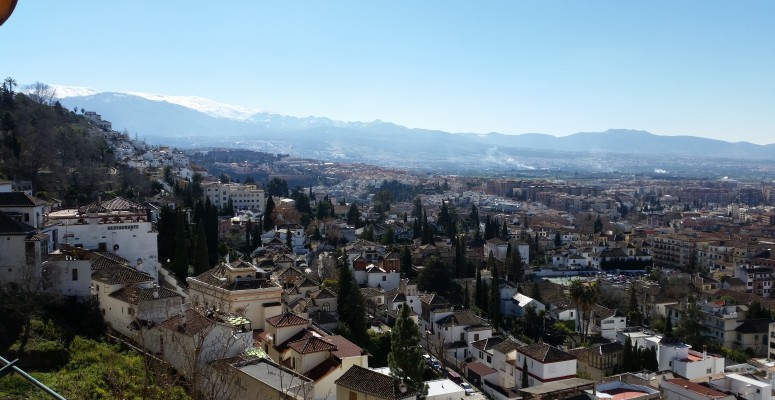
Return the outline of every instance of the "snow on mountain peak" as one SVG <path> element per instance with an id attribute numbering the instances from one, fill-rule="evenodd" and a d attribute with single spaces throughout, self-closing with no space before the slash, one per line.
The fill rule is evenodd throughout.
<path id="1" fill-rule="evenodd" d="M 56 90 L 56 98 L 62 99 L 70 97 L 87 96 L 96 94 L 101 92 L 99 90 L 91 88 L 60 85 L 48 85 L 52 88 Z"/>
<path id="2" fill-rule="evenodd" d="M 248 120 L 252 115 L 265 111 L 258 108 L 251 108 L 229 104 L 219 103 L 206 98 L 195 96 L 182 96 L 162 95 L 137 92 L 130 92 L 126 95 L 132 95 L 154 101 L 164 101 L 202 112 L 212 117 L 240 120 Z M 59 85 L 49 85 L 56 90 L 56 97 L 62 99 L 71 97 L 88 96 L 104 92 L 99 90 L 90 88 Z"/>
<path id="3" fill-rule="evenodd" d="M 257 108 L 250 108 L 241 106 L 219 103 L 206 98 L 195 96 L 175 96 L 151 94 L 139 92 L 130 92 L 128 94 L 148 99 L 154 101 L 163 101 L 196 110 L 216 118 L 224 118 L 240 120 L 246 120 L 255 114 L 264 110 Z"/>

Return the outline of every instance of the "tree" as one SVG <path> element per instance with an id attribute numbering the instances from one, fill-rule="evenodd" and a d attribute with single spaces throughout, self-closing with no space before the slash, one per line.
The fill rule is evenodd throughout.
<path id="1" fill-rule="evenodd" d="M 57 90 L 44 83 L 39 82 L 35 82 L 35 83 L 26 87 L 30 99 L 40 104 L 45 105 L 52 105 L 55 100 Z"/>
<path id="2" fill-rule="evenodd" d="M 634 284 L 632 284 L 629 290 L 628 315 L 628 323 L 633 326 L 641 325 L 643 316 L 638 304 L 637 297 L 636 289 Z"/>
<path id="3" fill-rule="evenodd" d="M 361 223 L 361 214 L 356 204 L 352 203 L 348 209 L 347 218 L 347 223 L 351 226 L 360 227 Z"/>
<path id="4" fill-rule="evenodd" d="M 339 260 L 338 270 L 337 305 L 341 328 L 344 332 L 348 333 L 353 342 L 364 347 L 368 340 L 365 302 L 352 273 L 347 264 L 346 255 L 342 255 Z"/>
<path id="5" fill-rule="evenodd" d="M 186 277 L 188 276 L 189 260 L 189 250 L 190 246 L 189 242 L 188 225 L 185 214 L 179 211 L 176 226 L 176 236 L 175 241 L 176 245 L 175 256 L 175 266 L 174 271 L 180 281 L 185 282 Z"/>
<path id="6" fill-rule="evenodd" d="M 602 232 L 603 228 L 603 223 L 600 217 L 600 215 L 598 215 L 597 218 L 594 223 L 594 233 L 598 233 Z"/>
<path id="7" fill-rule="evenodd" d="M 554 242 L 555 247 L 559 247 L 562 245 L 562 241 L 561 236 L 559 231 L 555 233 Z"/>
<path id="8" fill-rule="evenodd" d="M 520 253 L 518 247 L 509 244 L 507 251 L 507 261 L 508 267 L 507 280 L 512 281 L 510 282 L 518 283 L 522 281 L 524 274 L 524 263 Z"/>
<path id="9" fill-rule="evenodd" d="M 576 280 L 571 283 L 570 288 L 570 296 L 576 305 L 577 311 L 580 317 L 581 324 L 580 325 L 582 342 L 585 342 L 588 332 L 591 319 L 591 311 L 596 304 L 599 298 L 599 291 L 596 282 L 586 283 Z"/>
<path id="10" fill-rule="evenodd" d="M 427 394 L 427 387 L 424 383 L 423 378 L 426 366 L 423 356 L 423 352 L 420 343 L 421 338 L 419 332 L 418 326 L 411 317 L 411 309 L 407 304 L 403 304 L 396 322 L 390 334 L 391 342 L 391 351 L 388 355 L 388 364 L 391 375 L 402 380 L 406 384 L 420 394 L 417 398 L 424 398 Z"/>
<path id="11" fill-rule="evenodd" d="M 470 295 L 468 286 L 468 282 L 466 279 L 464 287 L 464 299 L 463 308 L 466 309 L 470 309 Z"/>
<path id="12" fill-rule="evenodd" d="M 267 195 L 270 196 L 282 197 L 286 198 L 289 197 L 289 193 L 288 184 L 285 180 L 278 177 L 273 177 L 267 185 Z"/>
<path id="13" fill-rule="evenodd" d="M 528 374 L 528 372 L 527 357 L 523 357 L 524 359 L 522 368 L 521 387 L 521 388 L 525 388 L 529 387 Z"/>
<path id="14" fill-rule="evenodd" d="M 426 262 L 418 280 L 418 289 L 430 292 L 434 292 L 445 297 L 451 284 L 451 279 L 449 269 L 440 258 L 436 256 L 432 256 Z"/>
<path id="15" fill-rule="evenodd" d="M 501 322 L 500 311 L 500 280 L 497 265 L 496 267 L 493 262 L 493 266 L 491 270 L 492 277 L 492 281 L 490 289 L 488 307 L 488 313 L 494 327 L 499 327 Z M 490 257 L 494 262 L 494 257 L 491 252 Z M 487 264 L 490 264 L 489 260 Z"/>
<path id="16" fill-rule="evenodd" d="M 199 221 L 196 225 L 196 245 L 194 249 L 194 258 L 193 262 L 194 274 L 195 276 L 205 272 L 210 269 L 206 236 L 203 221 Z"/>
<path id="17" fill-rule="evenodd" d="M 481 269 L 477 267 L 476 271 L 475 286 L 475 303 L 478 308 L 482 309 L 484 288 L 481 274 Z"/>
<path id="18" fill-rule="evenodd" d="M 700 348 L 704 343 L 703 333 L 708 330 L 702 322 L 704 318 L 698 305 L 690 298 L 687 305 L 686 310 L 681 316 L 680 320 L 674 331 L 675 336 L 684 342 L 691 345 L 695 348 Z"/>
<path id="19" fill-rule="evenodd" d="M 400 257 L 400 265 L 401 273 L 404 277 L 408 278 L 412 278 L 416 276 L 416 272 L 413 267 L 412 256 L 411 258 L 411 253 L 408 246 L 404 246 L 401 250 Z"/>
<path id="20" fill-rule="evenodd" d="M 264 221 L 263 225 L 266 232 L 267 231 L 274 229 L 275 225 L 273 219 L 272 221 L 272 216 L 275 206 L 272 196 L 269 196 L 266 202 L 264 213 Z"/>

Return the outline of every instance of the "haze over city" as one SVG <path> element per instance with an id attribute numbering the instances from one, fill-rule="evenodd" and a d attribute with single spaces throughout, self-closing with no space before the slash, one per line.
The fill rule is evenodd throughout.
<path id="1" fill-rule="evenodd" d="M 396 2 L 365 5 L 357 2 L 293 3 L 233 2 L 219 8 L 208 3 L 92 2 L 19 2 L 12 18 L 0 28 L 5 72 L 23 85 L 39 81 L 49 84 L 89 87 L 102 91 L 135 92 L 204 97 L 219 102 L 295 116 L 313 115 L 348 121 L 384 120 L 411 127 L 459 132 L 544 133 L 561 136 L 583 131 L 602 131 L 611 128 L 646 130 L 659 135 L 688 135 L 761 144 L 772 143 L 775 55 L 769 50 L 775 33 L 771 21 L 775 4 L 763 1 L 734 4 L 695 1 L 634 3 L 608 2 L 495 2 L 484 5 L 459 2 Z"/>

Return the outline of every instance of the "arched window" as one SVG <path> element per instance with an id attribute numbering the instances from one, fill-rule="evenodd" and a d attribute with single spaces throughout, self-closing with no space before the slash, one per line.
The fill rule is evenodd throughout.
<path id="1" fill-rule="evenodd" d="M 330 306 L 328 302 L 324 302 L 322 305 L 322 307 L 323 311 L 328 312 L 330 311 Z"/>

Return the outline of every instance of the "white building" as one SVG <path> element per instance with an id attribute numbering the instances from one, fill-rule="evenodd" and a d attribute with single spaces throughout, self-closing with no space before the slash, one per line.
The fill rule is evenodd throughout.
<path id="1" fill-rule="evenodd" d="M 47 260 L 43 263 L 44 285 L 45 290 L 48 294 L 85 298 L 91 296 L 91 261 L 89 255 L 83 255 L 76 251 L 70 251 L 64 252 L 59 250 L 54 253 L 49 254 Z"/>
<path id="2" fill-rule="evenodd" d="M 157 324 L 181 312 L 183 303 L 182 296 L 168 289 L 158 286 L 148 274 L 122 264 L 112 257 L 94 254 L 92 260 L 92 292 L 97 298 L 106 323 L 113 329 L 122 334 L 129 337 L 135 337 L 138 329 L 138 324 Z"/>
<path id="3" fill-rule="evenodd" d="M 9 217 L 15 220 L 29 225 L 37 229 L 41 229 L 44 224 L 44 217 L 46 210 L 46 203 L 43 201 L 24 192 L 0 192 L 0 211 L 5 213 Z"/>
<path id="4" fill-rule="evenodd" d="M 228 207 L 230 201 L 235 210 L 250 209 L 254 209 L 265 210 L 265 197 L 263 189 L 258 189 L 256 185 L 252 184 L 243 184 L 231 183 L 225 184 L 217 182 L 202 185 L 204 196 L 210 200 L 211 204 L 219 208 L 223 208 Z"/>
<path id="5" fill-rule="evenodd" d="M 37 233 L 36 229 L 0 211 L 0 284 L 14 283 L 21 286 L 24 290 L 35 291 L 41 288 L 43 273 L 43 257 L 47 252 L 48 235 Z"/>
<path id="6" fill-rule="evenodd" d="M 723 391 L 733 393 L 747 400 L 770 400 L 772 396 L 772 388 L 770 384 L 748 377 L 735 373 L 729 373 L 722 378 L 709 381 L 710 386 Z"/>
<path id="7" fill-rule="evenodd" d="M 77 247 L 96 251 L 112 253 L 129 261 L 133 267 L 149 274 L 154 281 L 158 281 L 158 270 L 159 266 L 157 238 L 158 234 L 152 227 L 150 209 L 146 206 L 121 198 L 117 197 L 107 201 L 96 202 L 80 208 L 64 210 L 50 213 L 49 219 L 62 225 L 58 228 L 62 243 Z"/>
<path id="8" fill-rule="evenodd" d="M 523 374 L 527 374 L 527 380 L 530 387 L 541 385 L 548 382 L 576 377 L 577 363 L 576 357 L 571 354 L 558 349 L 545 343 L 537 343 L 532 345 L 521 347 L 517 349 L 517 356 L 515 362 L 515 381 L 517 386 L 521 388 L 522 379 Z"/>

